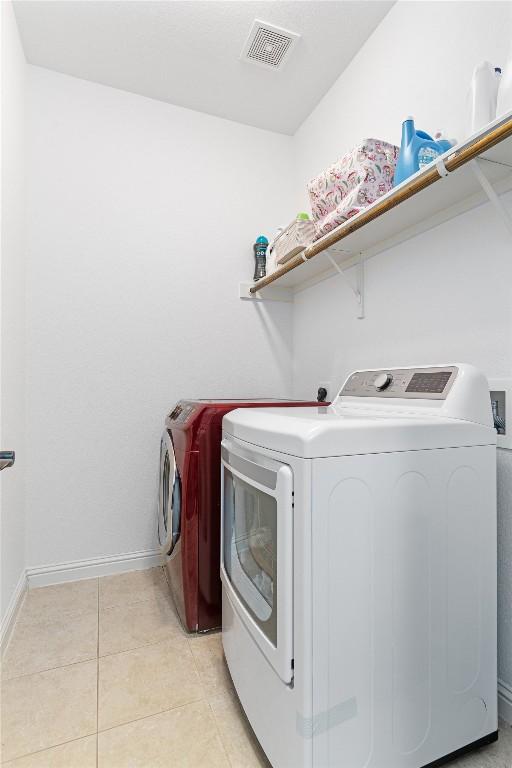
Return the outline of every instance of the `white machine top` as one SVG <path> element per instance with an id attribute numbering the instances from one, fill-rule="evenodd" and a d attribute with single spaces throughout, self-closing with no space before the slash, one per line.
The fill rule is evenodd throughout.
<path id="1" fill-rule="evenodd" d="M 231 412 L 223 418 L 223 431 L 234 438 L 275 451 L 305 458 L 323 457 L 496 444 L 496 433 L 493 423 L 488 383 L 484 375 L 471 365 L 459 364 L 379 370 L 356 371 L 348 377 L 335 400 L 330 406 L 287 408 L 238 409 Z"/>

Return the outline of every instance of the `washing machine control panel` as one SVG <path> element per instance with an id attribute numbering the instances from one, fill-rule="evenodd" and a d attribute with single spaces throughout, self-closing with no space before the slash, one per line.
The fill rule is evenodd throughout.
<path id="1" fill-rule="evenodd" d="M 458 369 L 454 366 L 442 367 L 412 368 L 369 371 L 360 371 L 353 373 L 345 383 L 340 393 L 341 396 L 398 398 L 413 399 L 445 399 L 457 375 Z"/>

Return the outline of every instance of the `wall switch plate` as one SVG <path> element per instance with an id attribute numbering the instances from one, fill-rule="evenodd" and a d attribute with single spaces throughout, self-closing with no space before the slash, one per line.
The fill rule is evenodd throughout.
<path id="1" fill-rule="evenodd" d="M 512 450 L 512 379 L 489 379 L 489 383 L 491 402 L 495 401 L 498 416 L 504 421 L 505 425 L 504 432 L 498 431 L 497 440 L 497 447 Z"/>

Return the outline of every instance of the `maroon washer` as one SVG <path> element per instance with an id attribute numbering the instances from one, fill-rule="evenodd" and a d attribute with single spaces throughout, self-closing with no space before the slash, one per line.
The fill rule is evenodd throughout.
<path id="1" fill-rule="evenodd" d="M 253 400 L 181 400 L 166 419 L 161 445 L 158 533 L 161 547 L 165 556 L 169 582 L 178 613 L 184 626 L 191 632 L 212 630 L 221 627 L 220 537 L 220 449 L 223 415 L 239 407 L 292 406 L 318 406 L 317 402 L 257 399 Z"/>

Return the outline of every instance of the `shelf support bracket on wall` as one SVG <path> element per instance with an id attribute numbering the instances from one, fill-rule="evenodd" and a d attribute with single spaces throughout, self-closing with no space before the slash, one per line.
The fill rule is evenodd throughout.
<path id="1" fill-rule="evenodd" d="M 344 279 L 352 291 L 358 304 L 358 319 L 364 319 L 365 315 L 364 294 L 365 296 L 364 285 L 365 272 L 364 263 L 364 254 L 359 251 L 357 265 L 357 282 L 356 287 L 354 287 L 343 269 L 341 268 L 328 251 L 326 251 L 326 255 L 333 267 Z"/>
<path id="2" fill-rule="evenodd" d="M 512 217 L 505 207 L 502 201 L 495 191 L 492 185 L 483 171 L 478 159 L 470 161 L 470 166 L 474 174 L 487 197 L 503 221 L 510 234 L 512 235 Z"/>
<path id="3" fill-rule="evenodd" d="M 293 302 L 293 292 L 290 288 L 278 286 L 268 286 L 255 293 L 251 293 L 250 289 L 254 286 L 254 282 L 241 282 L 239 285 L 239 298 L 245 300 L 250 300 L 254 302 L 265 302 L 269 301 L 282 302 Z"/>

